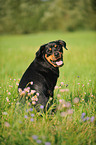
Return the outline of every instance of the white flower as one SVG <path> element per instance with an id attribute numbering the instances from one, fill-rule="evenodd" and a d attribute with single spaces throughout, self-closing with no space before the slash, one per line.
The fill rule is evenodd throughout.
<path id="1" fill-rule="evenodd" d="M 67 112 L 61 112 L 61 117 L 65 117 L 67 114 Z"/>
<path id="2" fill-rule="evenodd" d="M 76 104 L 79 102 L 79 98 L 76 97 L 76 99 L 75 97 L 73 101 L 75 105 Z"/>
<path id="3" fill-rule="evenodd" d="M 58 86 L 55 86 L 55 89 L 58 89 Z"/>
<path id="4" fill-rule="evenodd" d="M 23 91 L 19 94 L 22 96 L 26 94 L 26 93 L 27 92 Z"/>
<path id="5" fill-rule="evenodd" d="M 8 103 L 9 101 L 8 97 L 7 96 L 6 99 Z"/>
<path id="6" fill-rule="evenodd" d="M 61 82 L 61 85 L 64 85 L 64 82 Z"/>
<path id="7" fill-rule="evenodd" d="M 28 87 L 24 89 L 25 92 L 29 92 L 30 88 L 31 87 Z"/>
<path id="8" fill-rule="evenodd" d="M 66 104 L 65 102 L 66 108 L 70 108 L 71 107 L 71 103 L 70 102 L 66 102 Z"/>
<path id="9" fill-rule="evenodd" d="M 7 122 L 5 122 L 5 126 L 8 127 L 10 127 L 10 124 Z"/>
<path id="10" fill-rule="evenodd" d="M 30 84 L 33 85 L 33 82 L 31 80 Z"/>
<path id="11" fill-rule="evenodd" d="M 73 114 L 73 109 L 70 109 L 66 112 L 69 114 Z"/>
<path id="12" fill-rule="evenodd" d="M 23 92 L 22 91 L 22 89 L 20 88 L 18 88 L 19 93 Z"/>
<path id="13" fill-rule="evenodd" d="M 34 101 L 32 101 L 32 104 L 35 105 L 37 103 Z"/>
<path id="14" fill-rule="evenodd" d="M 19 84 L 20 83 L 16 82 L 16 85 L 19 86 Z"/>
<path id="15" fill-rule="evenodd" d="M 60 98 L 62 96 L 59 94 L 57 94 L 57 97 Z"/>
<path id="16" fill-rule="evenodd" d="M 69 92 L 69 89 L 60 89 L 60 92 Z"/>
<path id="17" fill-rule="evenodd" d="M 35 90 L 31 90 L 30 94 L 31 93 L 32 96 L 36 91 Z"/>
<path id="18" fill-rule="evenodd" d="M 11 95 L 10 91 L 9 93 L 8 91 L 8 95 Z"/>
<path id="19" fill-rule="evenodd" d="M 80 83 L 76 83 L 79 85 L 80 85 Z"/>
<path id="20" fill-rule="evenodd" d="M 37 96 L 39 96 L 39 93 L 36 93 Z"/>
<path id="21" fill-rule="evenodd" d="M 8 113 L 6 112 L 2 112 L 3 115 L 8 115 Z"/>

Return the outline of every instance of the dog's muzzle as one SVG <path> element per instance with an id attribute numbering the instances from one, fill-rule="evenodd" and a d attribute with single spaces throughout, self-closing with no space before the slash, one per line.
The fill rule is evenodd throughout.
<path id="1" fill-rule="evenodd" d="M 47 54 L 45 54 L 45 57 L 47 61 L 55 67 L 60 67 L 64 64 L 63 61 L 63 54 L 61 52 L 57 52 L 57 51 L 52 54 L 53 55 L 47 56 Z"/>

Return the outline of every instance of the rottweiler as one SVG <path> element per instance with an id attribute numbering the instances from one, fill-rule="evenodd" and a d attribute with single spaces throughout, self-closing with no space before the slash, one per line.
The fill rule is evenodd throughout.
<path id="1" fill-rule="evenodd" d="M 66 44 L 65 42 L 61 40 L 56 40 L 58 41 L 53 41 L 43 45 L 40 48 L 36 53 L 36 56 L 34 60 L 27 69 L 23 75 L 20 81 L 18 88 L 18 90 L 22 90 L 22 92 L 25 88 L 29 88 L 30 90 L 30 92 L 39 92 L 37 93 L 38 98 L 36 96 L 36 94 L 35 93 L 35 98 L 36 105 L 39 104 L 40 104 L 45 107 L 49 99 L 49 97 L 52 97 L 53 99 L 54 88 L 56 84 L 57 80 L 57 79 L 59 76 L 59 67 L 63 66 L 63 47 L 67 50 Z M 38 99 L 36 100 L 36 97 Z M 34 97 L 33 100 L 34 102 Z"/>

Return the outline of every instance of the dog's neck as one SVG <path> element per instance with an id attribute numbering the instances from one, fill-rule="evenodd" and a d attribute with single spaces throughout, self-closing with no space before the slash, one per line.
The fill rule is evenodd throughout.
<path id="1" fill-rule="evenodd" d="M 47 69 L 53 72 L 54 72 L 55 76 L 56 74 L 58 78 L 59 76 L 59 68 L 57 67 L 52 66 L 44 57 L 40 58 L 38 58 L 36 57 L 34 61 L 40 65 L 41 67 L 42 65 L 44 69 L 45 67 L 45 71 Z M 47 65 L 46 66 L 46 64 L 47 64 Z"/>
<path id="2" fill-rule="evenodd" d="M 42 76 L 42 73 L 45 78 L 44 79 L 46 78 L 47 82 L 46 84 L 49 90 L 53 91 L 56 84 L 57 80 L 59 76 L 59 68 L 55 67 L 54 67 L 50 64 L 47 62 L 48 61 L 42 58 L 35 58 L 35 61 L 34 59 L 36 66 L 37 64 L 36 69 L 38 69 L 39 74 L 41 74 Z M 50 77 L 50 82 L 49 80 Z"/>

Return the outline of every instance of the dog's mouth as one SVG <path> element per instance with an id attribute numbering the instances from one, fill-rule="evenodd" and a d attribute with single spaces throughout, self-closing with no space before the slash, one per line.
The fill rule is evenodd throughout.
<path id="1" fill-rule="evenodd" d="M 54 57 L 56 56 L 53 54 L 49 56 L 48 57 L 46 53 L 45 56 L 45 57 L 48 62 L 55 67 L 60 67 L 64 65 L 63 61 L 62 52 L 61 54 L 60 52 L 58 57 Z"/>
<path id="2" fill-rule="evenodd" d="M 58 67 L 60 67 L 64 65 L 63 60 L 59 60 L 55 61 L 49 60 L 52 62 L 53 66 Z"/>
<path id="3" fill-rule="evenodd" d="M 56 62 L 57 66 L 62 66 L 64 64 L 62 60 Z"/>

